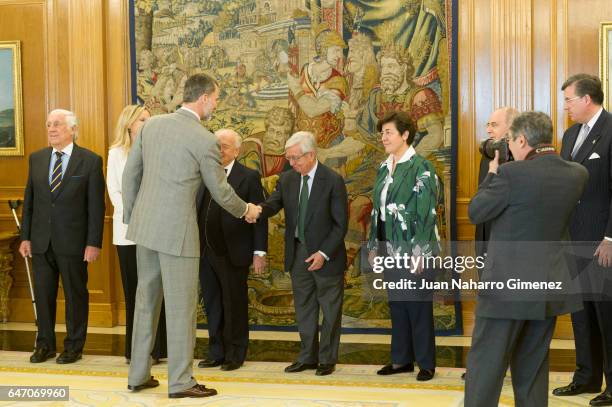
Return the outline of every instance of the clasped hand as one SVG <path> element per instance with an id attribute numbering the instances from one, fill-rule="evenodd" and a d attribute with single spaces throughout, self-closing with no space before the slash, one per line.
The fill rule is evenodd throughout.
<path id="1" fill-rule="evenodd" d="M 245 215 L 245 220 L 249 223 L 256 223 L 258 218 L 261 214 L 262 210 L 261 206 L 250 203 L 248 203 L 247 206 L 247 212 Z"/>

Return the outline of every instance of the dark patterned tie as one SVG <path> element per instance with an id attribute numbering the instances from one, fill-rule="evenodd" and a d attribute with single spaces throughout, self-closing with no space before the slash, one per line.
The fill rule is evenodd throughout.
<path id="1" fill-rule="evenodd" d="M 300 194 L 298 210 L 298 238 L 300 242 L 305 243 L 305 219 L 306 215 L 309 196 L 308 185 L 309 175 L 302 176 L 302 188 Z"/>
<path id="2" fill-rule="evenodd" d="M 53 170 L 52 170 L 50 186 L 51 192 L 55 192 L 59 186 L 61 182 L 62 178 L 62 157 L 64 153 L 59 151 L 55 151 L 56 159 Z"/>

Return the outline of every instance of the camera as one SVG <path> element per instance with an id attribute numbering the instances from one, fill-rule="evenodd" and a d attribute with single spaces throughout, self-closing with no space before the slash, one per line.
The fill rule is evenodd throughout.
<path id="1" fill-rule="evenodd" d="M 489 159 L 493 160 L 495 157 L 495 151 L 499 151 L 499 163 L 501 164 L 513 160 L 509 147 L 508 140 L 504 138 L 499 140 L 488 138 L 481 143 L 479 150 L 481 154 Z"/>

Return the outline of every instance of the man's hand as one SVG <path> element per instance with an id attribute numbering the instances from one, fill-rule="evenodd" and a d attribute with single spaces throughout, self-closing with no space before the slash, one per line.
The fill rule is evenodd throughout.
<path id="1" fill-rule="evenodd" d="M 265 269 L 266 265 L 266 257 L 264 256 L 254 255 L 253 258 L 253 265 L 254 273 L 256 276 L 260 276 L 264 274 Z"/>
<path id="2" fill-rule="evenodd" d="M 100 248 L 99 248 L 92 246 L 87 246 L 85 249 L 83 261 L 90 263 L 96 261 L 99 256 L 100 252 Z"/>
<path id="3" fill-rule="evenodd" d="M 495 155 L 494 159 L 489 162 L 489 172 L 492 173 L 497 174 L 497 173 L 499 166 L 499 150 L 495 150 Z"/>
<path id="4" fill-rule="evenodd" d="M 310 267 L 308 267 L 308 271 L 315 271 L 321 268 L 325 261 L 325 258 L 319 252 L 315 252 L 309 257 L 304 261 L 307 263 L 311 263 Z"/>
<path id="5" fill-rule="evenodd" d="M 375 258 L 377 255 L 377 254 L 376 250 L 370 250 L 368 254 L 368 262 L 373 268 L 374 264 Z"/>
<path id="6" fill-rule="evenodd" d="M 594 256 L 598 256 L 598 264 L 603 267 L 612 267 L 612 242 L 605 239 L 603 239 L 595 251 Z"/>
<path id="7" fill-rule="evenodd" d="M 253 203 L 248 203 L 247 206 L 247 212 L 245 216 L 245 220 L 250 223 L 256 223 L 257 219 L 258 219 L 262 211 L 262 209 L 260 206 L 252 204 Z"/>
<path id="8" fill-rule="evenodd" d="M 21 242 L 19 249 L 19 253 L 24 257 L 32 257 L 31 248 L 31 241 L 27 240 L 25 240 Z"/>

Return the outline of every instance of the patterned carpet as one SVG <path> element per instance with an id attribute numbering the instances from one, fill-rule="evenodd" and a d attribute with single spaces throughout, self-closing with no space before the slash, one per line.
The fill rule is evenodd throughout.
<path id="1" fill-rule="evenodd" d="M 243 368 L 232 372 L 224 372 L 217 369 L 193 369 L 198 381 L 218 390 L 220 395 L 205 399 L 167 399 L 166 363 L 154 366 L 152 374 L 162 382 L 158 388 L 135 393 L 126 390 L 128 367 L 122 357 L 85 355 L 81 361 L 71 365 L 58 365 L 52 360 L 36 366 L 28 362 L 29 354 L 22 352 L 0 351 L 0 384 L 17 386 L 34 385 L 69 385 L 70 402 L 31 402 L 26 405 L 57 406 L 160 406 L 193 405 L 244 407 L 248 406 L 285 407 L 336 406 L 345 407 L 446 406 L 463 406 L 463 383 L 460 377 L 464 369 L 450 368 L 438 368 L 435 379 L 426 383 L 417 382 L 413 373 L 382 377 L 374 373 L 380 366 L 364 365 L 339 365 L 335 373 L 325 377 L 315 377 L 313 371 L 286 375 L 283 370 L 287 363 L 265 362 L 247 362 Z M 551 396 L 549 406 L 587 406 L 590 397 L 555 398 Z M 500 406 L 513 406 L 511 381 L 507 377 Z M 570 373 L 551 373 L 551 387 L 569 382 Z M 0 402 L 0 406 L 17 404 L 10 402 Z"/>

